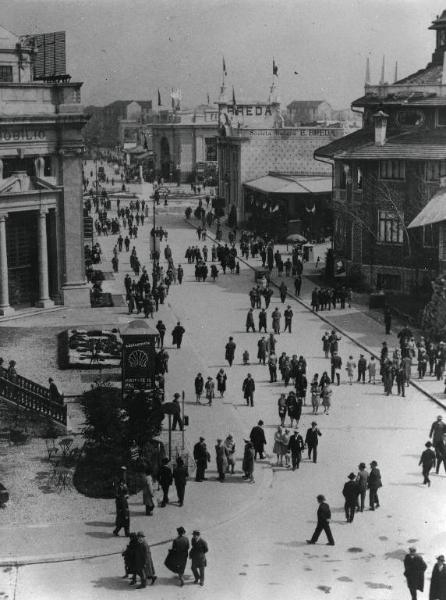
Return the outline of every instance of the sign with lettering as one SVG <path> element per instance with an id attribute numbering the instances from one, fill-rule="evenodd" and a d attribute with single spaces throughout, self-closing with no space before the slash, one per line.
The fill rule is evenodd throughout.
<path id="1" fill-rule="evenodd" d="M 278 137 L 282 138 L 287 137 L 340 137 L 343 133 L 343 129 L 317 128 L 278 128 L 274 129 L 242 129 L 237 132 L 238 135 L 243 136 Z"/>
<path id="2" fill-rule="evenodd" d="M 0 142 L 18 142 L 37 141 L 41 141 L 46 140 L 46 131 L 43 129 L 35 129 L 23 127 L 18 129 L 10 129 L 0 128 Z"/>
<path id="3" fill-rule="evenodd" d="M 271 105 L 264 105 L 253 104 L 249 105 L 238 105 L 234 107 L 233 105 L 228 105 L 227 110 L 228 114 L 239 116 L 272 116 L 272 110 Z"/>

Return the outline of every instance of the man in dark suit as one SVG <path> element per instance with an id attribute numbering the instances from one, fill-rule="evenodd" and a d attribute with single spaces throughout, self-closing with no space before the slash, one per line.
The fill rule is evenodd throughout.
<path id="1" fill-rule="evenodd" d="M 357 502 L 359 491 L 359 486 L 356 480 L 356 476 L 353 472 L 348 475 L 348 481 L 344 485 L 342 493 L 345 499 L 345 503 L 344 506 L 346 519 L 348 523 L 352 523 L 354 518 L 355 510 Z"/>
<path id="2" fill-rule="evenodd" d="M 370 507 L 369 510 L 375 510 L 375 506 L 379 508 L 378 488 L 382 487 L 382 483 L 380 471 L 378 468 L 378 464 L 376 461 L 372 461 L 370 464 L 371 469 L 369 475 L 368 481 L 369 493 L 369 503 Z"/>
<path id="3" fill-rule="evenodd" d="M 181 526 L 177 528 L 178 536 L 173 541 L 172 547 L 165 562 L 166 565 L 169 569 L 178 574 L 180 586 L 184 586 L 184 572 L 187 562 L 190 544 L 188 538 L 185 534 L 186 530 Z"/>
<path id="4" fill-rule="evenodd" d="M 235 353 L 236 345 L 233 340 L 233 337 L 229 337 L 229 340 L 225 347 L 225 358 L 228 362 L 230 367 L 231 366 L 232 366 L 234 358 Z"/>
<path id="5" fill-rule="evenodd" d="M 254 407 L 254 399 L 255 383 L 249 372 L 247 376 L 244 380 L 242 385 L 242 389 L 247 406 Z"/>
<path id="6" fill-rule="evenodd" d="M 423 591 L 424 587 L 424 573 L 427 567 L 427 566 L 423 559 L 416 552 L 416 547 L 409 547 L 409 554 L 405 555 L 404 564 L 404 575 L 406 578 L 408 587 L 411 594 L 411 600 L 417 600 L 417 590 Z"/>
<path id="7" fill-rule="evenodd" d="M 262 461 L 264 458 L 264 446 L 267 444 L 263 427 L 264 423 L 261 419 L 259 422 L 258 420 L 258 425 L 253 427 L 250 433 L 250 439 L 253 445 L 254 451 L 255 453 L 254 458 L 257 459 L 257 453 Z"/>
<path id="8" fill-rule="evenodd" d="M 208 552 L 208 546 L 205 540 L 200 537 L 200 532 L 197 530 L 193 530 L 192 547 L 189 555 L 192 561 L 192 565 L 191 566 L 194 577 L 194 583 L 199 583 L 201 587 L 204 585 L 205 569 L 207 563 L 205 554 Z"/>
<path id="9" fill-rule="evenodd" d="M 305 443 L 308 449 L 308 459 L 311 459 L 311 455 L 313 455 L 313 462 L 316 463 L 317 461 L 317 457 L 318 437 L 322 435 L 320 431 L 317 427 L 317 423 L 312 421 L 311 427 L 307 431 L 305 441 Z"/>
<path id="10" fill-rule="evenodd" d="M 194 459 L 196 463 L 196 481 L 199 482 L 206 480 L 205 473 L 207 465 L 210 460 L 210 456 L 207 450 L 205 442 L 205 438 L 200 437 L 199 441 L 195 444 L 193 452 Z"/>
<path id="11" fill-rule="evenodd" d="M 304 444 L 302 436 L 301 437 L 296 429 L 293 435 L 289 440 L 288 449 L 290 450 L 292 461 L 292 470 L 298 469 L 301 461 L 302 455 L 302 451 L 304 448 Z"/>
<path id="12" fill-rule="evenodd" d="M 176 345 L 178 349 L 179 348 L 181 347 L 182 339 L 185 332 L 185 331 L 184 327 L 182 327 L 180 322 L 179 321 L 172 331 L 172 341 L 173 345 Z"/>
<path id="13" fill-rule="evenodd" d="M 306 540 L 308 544 L 315 544 L 317 541 L 322 530 L 324 530 L 327 536 L 328 541 L 327 545 L 335 546 L 335 543 L 331 531 L 329 524 L 329 520 L 331 519 L 331 512 L 328 504 L 327 504 L 323 495 L 318 495 L 317 498 L 319 505 L 317 512 L 317 525 L 312 537 L 311 540 Z"/>

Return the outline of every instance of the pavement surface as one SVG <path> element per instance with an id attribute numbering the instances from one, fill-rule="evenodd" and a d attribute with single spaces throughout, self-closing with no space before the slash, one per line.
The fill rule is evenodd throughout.
<path id="1" fill-rule="evenodd" d="M 216 282 L 195 283 L 192 266 L 183 263 L 186 246 L 199 243 L 194 229 L 183 220 L 184 208 L 192 202 L 182 199 L 158 209 L 158 223 L 168 228 L 175 263 L 182 262 L 186 272 L 183 285 L 172 286 L 167 303 L 156 317 L 163 319 L 169 330 L 179 319 L 187 330 L 181 350 L 171 349 L 167 394 L 185 389 L 190 425 L 186 434 L 189 447 L 204 434 L 213 458 L 215 439 L 233 433 L 237 446 L 237 455 L 241 458 L 244 438 L 261 417 L 266 425 L 268 460 L 256 462 L 255 485 L 243 482 L 240 471 L 222 484 L 217 481 L 214 460 L 206 483 L 188 483 L 184 508 L 173 504 L 156 510 L 153 518 L 144 517 L 140 496 L 131 497 L 131 530 L 145 530 L 159 578 L 153 592 L 159 598 L 186 598 L 199 592 L 202 598 L 232 599 L 297 598 L 314 599 L 328 595 L 336 599 L 393 599 L 407 596 L 401 561 L 409 545 L 415 544 L 424 555 L 430 574 L 435 555 L 446 550 L 444 495 L 446 475 L 432 476 L 432 488 L 423 487 L 418 461 L 431 424 L 441 409 L 432 399 L 441 400 L 442 383 L 428 378 L 421 383 L 426 394 L 411 386 L 405 398 L 384 396 L 382 385 L 348 385 L 345 380 L 334 390 L 331 414 L 316 416 L 322 435 L 317 465 L 305 460 L 296 473 L 277 467 L 271 454 L 277 421 L 277 400 L 284 384 L 269 384 L 268 368 L 255 363 L 258 334 L 245 333 L 244 323 L 249 302 L 247 294 L 254 281 L 252 269 L 242 262 L 240 275 L 220 275 Z M 124 540 L 111 537 L 115 508 L 110 500 L 101 519 L 60 523 L 43 518 L 31 526 L 8 523 L 8 509 L 2 511 L 0 525 L 0 597 L 20 600 L 64 598 L 100 599 L 137 593 L 121 577 Z M 57 372 L 55 337 L 63 328 L 85 325 L 123 325 L 131 320 L 125 307 L 76 311 L 72 309 L 28 314 L 21 319 L 0 321 L 2 353 L 9 359 L 20 356 L 23 375 L 34 378 L 38 372 L 43 383 L 54 371 L 65 392 L 79 394 L 83 386 L 81 372 Z M 293 334 L 278 335 L 278 352 L 303 354 L 308 360 L 308 378 L 329 369 L 329 361 L 322 357 L 321 336 L 332 325 L 341 330 L 340 355 L 359 357 L 357 342 L 372 352 L 378 352 L 385 337 L 383 326 L 362 306 L 322 313 L 325 321 L 306 307 L 314 283 L 304 278 L 301 302 L 290 298 L 294 313 Z M 198 589 L 189 582 L 181 590 L 163 565 L 169 541 L 180 524 L 190 532 L 198 526 L 210 546 L 206 585 Z M 384 486 L 380 491 L 381 509 L 356 515 L 353 525 L 345 522 L 341 490 L 348 474 L 362 461 L 368 463 L 374 458 L 380 465 Z M 228 389 L 224 400 L 216 399 L 212 408 L 194 405 L 193 381 L 197 372 L 215 377 L 220 366 L 228 373 Z M 316 494 L 325 494 L 333 512 L 332 529 L 337 546 L 328 548 L 323 537 L 315 547 L 305 544 L 315 526 Z M 249 370 L 257 385 L 254 409 L 246 407 L 242 398 L 241 383 Z M 119 275 L 104 283 L 104 290 L 121 293 L 128 262 L 121 254 Z M 230 334 L 237 343 L 236 362 L 230 370 L 224 360 L 224 346 Z M 136 241 L 138 254 L 147 265 L 148 225 Z M 99 239 L 106 259 L 102 268 L 107 269 L 116 235 Z M 309 406 L 304 408 L 299 430 L 304 434 L 313 419 Z M 247 368 L 241 365 L 241 353 L 248 348 L 252 364 Z M 74 428 L 81 427 L 78 410 L 72 405 Z M 396 335 L 386 336 L 390 347 L 396 346 Z M 51 502 L 58 500 L 49 496 L 45 513 L 51 512 Z M 314 265 L 306 264 L 304 272 L 314 274 Z M 275 293 L 270 311 L 281 301 Z M 259 261 L 249 261 L 251 266 L 259 266 Z M 42 343 L 48 352 L 42 357 Z"/>

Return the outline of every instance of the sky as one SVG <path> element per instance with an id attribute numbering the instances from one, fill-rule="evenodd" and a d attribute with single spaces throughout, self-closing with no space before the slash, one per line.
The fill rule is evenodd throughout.
<path id="1" fill-rule="evenodd" d="M 425 66 L 434 50 L 435 32 L 427 30 L 432 20 L 446 8 L 446 0 L 101 0 L 0 0 L 0 25 L 17 34 L 38 33 L 65 30 L 67 35 L 67 71 L 75 81 L 83 81 L 82 100 L 84 104 L 103 105 L 118 99 L 152 100 L 156 105 L 158 88 L 164 105 L 169 105 L 171 88 L 181 88 L 183 98 L 182 105 L 192 106 L 206 102 L 208 92 L 212 103 L 217 99 L 222 77 L 222 59 L 224 55 L 228 74 L 226 81 L 231 96 L 234 87 L 237 103 L 266 100 L 272 80 L 273 57 L 279 69 L 280 98 L 283 106 L 294 100 L 325 99 L 335 108 L 344 108 L 363 93 L 366 57 L 370 58 L 372 83 L 377 83 L 380 76 L 382 57 L 386 56 L 386 80 L 393 82 L 396 60 L 400 78 Z"/>

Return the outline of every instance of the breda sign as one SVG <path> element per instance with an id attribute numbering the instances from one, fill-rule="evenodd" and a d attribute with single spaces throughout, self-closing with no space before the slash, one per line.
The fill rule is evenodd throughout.
<path id="1" fill-rule="evenodd" d="M 41 141 L 46 139 L 46 134 L 45 130 L 41 129 L 22 128 L 18 129 L 10 129 L 0 128 L 0 142 L 13 142 L 36 141 Z"/>

